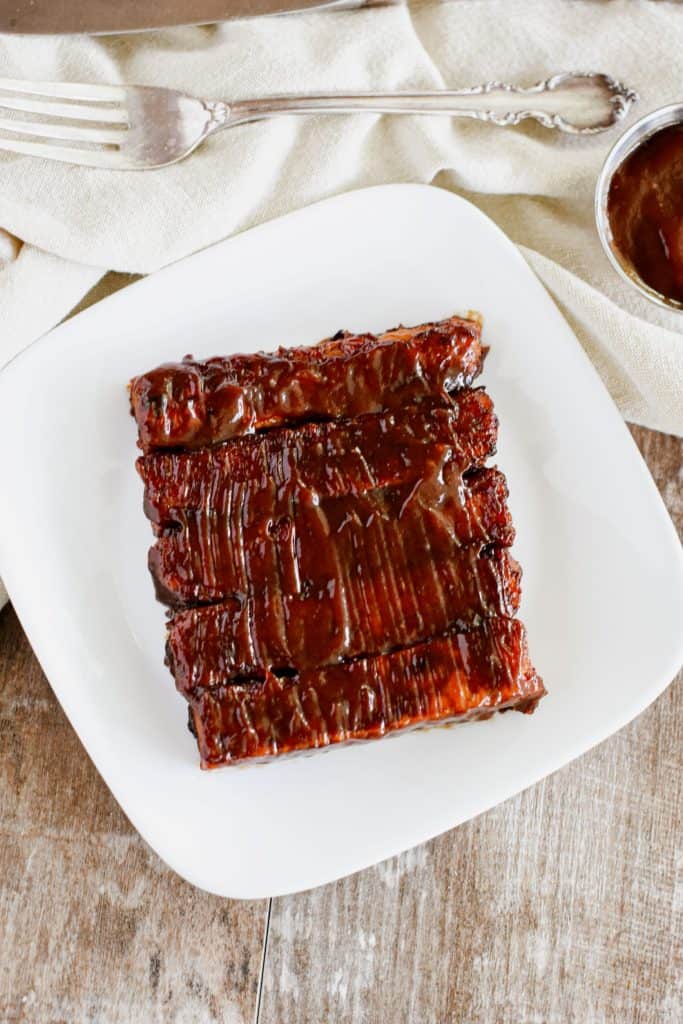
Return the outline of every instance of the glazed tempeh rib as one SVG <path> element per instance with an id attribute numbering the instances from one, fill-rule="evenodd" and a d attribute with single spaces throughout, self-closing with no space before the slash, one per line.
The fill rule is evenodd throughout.
<path id="1" fill-rule="evenodd" d="M 458 549 L 471 545 L 511 544 L 515 536 L 506 502 L 507 488 L 503 475 L 494 470 L 481 471 L 465 481 L 452 467 L 438 468 L 427 478 L 405 485 L 326 499 L 309 490 L 299 492 L 291 502 L 282 502 L 273 487 L 262 488 L 237 483 L 225 513 L 215 513 L 213 509 L 177 510 L 175 522 L 166 527 L 149 552 L 149 564 L 160 598 L 173 606 L 211 603 L 265 588 L 288 594 L 310 593 L 322 602 L 331 585 L 339 589 L 352 586 L 354 579 L 371 581 L 388 565 L 393 573 L 404 571 L 408 574 L 427 559 L 437 564 L 449 558 L 465 568 Z"/>
<path id="2" fill-rule="evenodd" d="M 247 759 L 262 759 L 357 740 L 363 740 L 430 723 L 490 716 L 494 711 L 514 708 L 529 712 L 546 691 L 529 660 L 524 626 L 517 620 L 493 620 L 478 630 L 436 638 L 410 648 L 282 678 L 268 673 L 264 681 L 239 683 L 199 692 L 190 698 L 191 724 L 197 736 L 203 768 L 211 768 Z"/>
<path id="3" fill-rule="evenodd" d="M 427 402 L 390 413 L 369 414 L 357 418 L 280 429 L 192 452 L 156 453 L 140 457 L 136 465 L 145 485 L 145 512 L 155 525 L 165 527 L 177 520 L 177 510 L 210 509 L 217 515 L 225 514 L 232 504 L 236 485 L 247 484 L 252 492 L 261 491 L 270 510 L 275 496 L 285 514 L 295 496 L 303 490 L 314 491 L 322 498 L 363 492 L 396 484 L 407 484 L 435 473 L 439 466 L 451 463 L 462 471 L 482 464 L 495 450 L 498 424 L 491 399 L 483 389 L 459 391 L 448 408 L 436 407 Z"/>
<path id="4" fill-rule="evenodd" d="M 517 563 L 503 549 L 479 554 L 475 548 L 466 548 L 453 557 L 434 564 L 426 557 L 408 567 L 400 563 L 356 574 L 350 573 L 327 589 L 304 594 L 279 594 L 270 589 L 219 603 L 178 612 L 169 624 L 167 655 L 178 689 L 184 692 L 246 676 L 262 676 L 267 669 L 309 669 L 368 654 L 378 654 L 421 641 L 456 627 L 475 626 L 492 616 L 512 617 L 519 607 L 521 571 Z"/>
<path id="5" fill-rule="evenodd" d="M 194 448 L 219 443 L 257 430 L 312 420 L 354 416 L 403 406 L 426 399 L 446 399 L 450 390 L 470 385 L 482 368 L 481 322 L 455 317 L 437 323 L 394 329 L 378 336 L 341 334 L 314 347 L 281 349 L 276 352 L 213 358 L 200 363 L 189 358 L 181 363 L 169 363 L 133 379 L 130 385 L 131 407 L 139 430 L 139 444 L 143 451 L 176 447 Z"/>
<path id="6" fill-rule="evenodd" d="M 484 465 L 496 448 L 498 421 L 487 393 L 470 387 L 484 361 L 480 320 L 473 316 L 389 331 L 381 335 L 341 333 L 313 347 L 167 364 L 130 381 L 130 401 L 139 431 L 137 467 L 145 486 L 144 506 L 156 538 L 148 559 L 159 598 L 170 607 L 166 649 L 168 666 L 187 701 L 204 768 L 310 750 L 433 723 L 488 717 L 496 710 L 532 711 L 545 690 L 528 657 L 525 628 L 516 618 L 521 595 L 521 569 L 508 550 L 514 538 L 504 475 Z"/>

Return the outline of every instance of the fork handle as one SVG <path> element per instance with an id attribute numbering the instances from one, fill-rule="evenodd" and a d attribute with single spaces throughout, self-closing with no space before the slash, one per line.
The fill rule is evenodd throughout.
<path id="1" fill-rule="evenodd" d="M 609 76 L 592 73 L 564 73 L 525 88 L 494 82 L 463 90 L 422 92 L 326 94 L 271 97 L 214 105 L 214 130 L 279 115 L 370 113 L 387 114 L 435 114 L 472 118 L 503 126 L 515 125 L 529 117 L 547 126 L 574 133 L 601 131 L 621 118 L 636 96 Z"/>

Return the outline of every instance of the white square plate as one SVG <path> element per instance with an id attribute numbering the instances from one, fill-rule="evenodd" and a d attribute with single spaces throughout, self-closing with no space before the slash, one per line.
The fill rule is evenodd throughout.
<path id="1" fill-rule="evenodd" d="M 0 568 L 25 630 L 65 711 L 95 764 L 135 827 L 170 866 L 195 885 L 232 897 L 260 897 L 313 887 L 388 857 L 480 813 L 555 770 L 628 722 L 664 689 L 683 658 L 683 576 L 681 547 L 651 478 L 606 391 L 559 312 L 509 240 L 472 205 L 443 191 L 420 186 L 385 186 L 344 195 L 267 224 L 176 264 L 87 310 L 29 348 L 0 374 L 0 481 Z M 483 376 L 501 421 L 498 463 L 507 474 L 518 537 L 514 550 L 525 571 L 521 618 L 528 624 L 532 657 L 550 692 L 534 716 L 506 715 L 487 722 L 427 731 L 276 763 L 203 773 L 186 722 L 187 712 L 163 663 L 164 619 L 145 566 L 152 533 L 142 511 L 142 487 L 134 470 L 136 432 L 126 404 L 128 378 L 168 359 L 312 342 L 341 328 L 377 330 L 446 316 L 469 308 L 483 311 L 490 352 Z"/>

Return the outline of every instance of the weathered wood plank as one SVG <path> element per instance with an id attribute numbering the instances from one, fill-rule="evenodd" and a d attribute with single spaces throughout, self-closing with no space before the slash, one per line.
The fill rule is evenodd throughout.
<path id="1" fill-rule="evenodd" d="M 339 1024 L 533 1024 L 680 1024 L 683 1017 L 683 685 L 681 679 L 634 723 L 578 761 L 523 794 L 437 840 L 361 874 L 309 893 L 273 901 L 259 1023 L 335 1021 Z M 683 441 L 635 428 L 633 433 L 678 524 L 683 527 Z"/>
<path id="2" fill-rule="evenodd" d="M 36 1024 L 145 1024 L 153 1022 L 219 1022 L 223 1024 L 252 1024 L 255 1015 L 268 901 L 245 903 L 227 902 L 190 887 L 165 866 L 134 831 L 88 759 L 43 676 L 11 608 L 0 614 L 0 1022 Z"/>

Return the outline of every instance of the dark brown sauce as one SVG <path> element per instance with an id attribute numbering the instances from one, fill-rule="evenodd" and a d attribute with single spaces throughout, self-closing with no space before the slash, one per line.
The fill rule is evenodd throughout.
<path id="1" fill-rule="evenodd" d="M 267 759 L 339 743 L 377 738 L 398 730 L 436 722 L 457 721 L 488 716 L 511 707 L 529 713 L 546 691 L 529 660 L 525 629 L 518 620 L 498 618 L 475 630 L 432 637 L 429 641 L 388 653 L 289 674 L 283 679 L 268 671 L 263 682 L 212 686 L 187 695 L 192 709 L 191 731 L 196 735 L 204 769 L 249 759 Z"/>
<path id="2" fill-rule="evenodd" d="M 156 535 L 149 562 L 159 599 L 170 607 L 165 660 L 192 710 L 191 724 L 206 768 L 248 759 L 264 759 L 438 722 L 463 721 L 513 707 L 529 713 L 545 691 L 528 658 L 524 626 L 514 618 L 519 606 L 521 569 L 507 550 L 514 536 L 505 476 L 484 464 L 495 449 L 498 420 L 486 391 L 468 387 L 484 361 L 479 320 L 450 320 L 372 335 L 339 335 L 314 347 L 166 365 L 132 381 L 131 396 L 144 453 L 137 465 L 145 484 L 145 509 Z"/>
<path id="3" fill-rule="evenodd" d="M 197 449 L 268 429 L 397 409 L 426 400 L 447 402 L 450 392 L 469 385 L 482 369 L 481 320 L 452 317 L 441 322 L 409 328 L 399 327 L 378 336 L 339 334 L 311 348 L 280 349 L 275 352 L 217 357 L 199 363 L 188 357 L 181 363 L 168 363 L 132 380 L 130 385 L 131 407 L 138 424 L 140 447 L 146 452 L 159 449 Z"/>
<path id="4" fill-rule="evenodd" d="M 611 182 L 608 196 L 607 211 L 615 246 L 622 257 L 631 265 L 643 282 L 662 295 L 683 304 L 683 125 L 674 125 L 656 133 L 633 152 L 616 171 Z"/>

